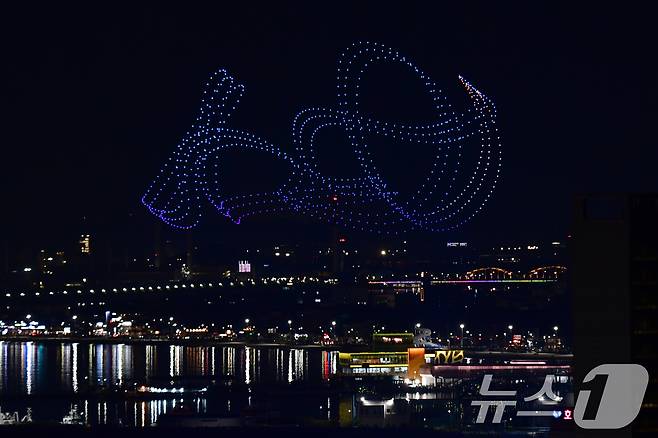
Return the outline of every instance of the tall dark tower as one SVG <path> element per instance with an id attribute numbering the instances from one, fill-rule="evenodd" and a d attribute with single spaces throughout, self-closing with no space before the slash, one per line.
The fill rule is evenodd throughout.
<path id="1" fill-rule="evenodd" d="M 346 243 L 346 239 L 340 232 L 337 225 L 332 225 L 330 234 L 331 238 L 331 271 L 335 274 L 339 274 L 344 272 L 344 263 L 345 259 L 344 252 L 344 244 Z"/>
<path id="2" fill-rule="evenodd" d="M 193 235 L 191 230 L 188 230 L 186 234 L 186 264 L 187 266 L 190 271 L 192 270 L 193 262 L 193 249 L 194 251 Z"/>
<path id="3" fill-rule="evenodd" d="M 593 367 L 607 363 L 639 363 L 648 370 L 650 379 L 640 414 L 632 425 L 633 431 L 645 431 L 658 429 L 658 383 L 655 378 L 658 364 L 656 349 L 658 342 L 658 209 L 658 194 L 636 195 L 602 195 L 578 196 L 575 201 L 572 241 L 572 264 L 571 275 L 573 296 L 575 379 L 579 383 Z M 630 436 L 632 430 L 624 428 L 611 436 Z M 610 436 L 598 432 L 595 436 Z"/>
<path id="4" fill-rule="evenodd" d="M 154 259 L 154 266 L 157 271 L 159 271 L 161 267 L 162 257 L 162 246 L 161 239 L 162 227 L 160 221 L 154 221 L 154 251 L 153 255 Z"/>

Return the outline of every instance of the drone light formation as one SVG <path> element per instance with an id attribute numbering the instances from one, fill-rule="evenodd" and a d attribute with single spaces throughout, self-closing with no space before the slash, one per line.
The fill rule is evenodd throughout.
<path id="1" fill-rule="evenodd" d="M 143 196 L 142 203 L 156 216 L 172 227 L 186 229 L 197 226 L 207 202 L 237 225 L 248 216 L 289 212 L 306 215 L 351 229 L 369 232 L 395 234 L 415 230 L 439 232 L 457 228 L 477 214 L 491 197 L 500 173 L 502 162 L 500 139 L 496 126 L 496 111 L 493 102 L 460 75 L 459 80 L 470 102 L 464 112 L 456 111 L 434 81 L 408 59 L 396 51 L 376 43 L 361 42 L 350 45 L 339 57 L 337 75 L 338 103 L 334 108 L 321 107 L 304 109 L 295 116 L 292 125 L 292 142 L 295 153 L 287 153 L 266 140 L 247 132 L 231 128 L 228 123 L 245 89 L 223 69 L 210 76 L 203 92 L 200 114 Z M 373 119 L 360 108 L 359 92 L 364 72 L 375 63 L 400 63 L 419 79 L 432 100 L 435 111 L 430 124 L 399 124 Z M 223 195 L 221 155 L 231 149 L 260 151 L 288 164 L 289 170 L 287 181 L 273 191 L 232 196 Z M 368 140 L 373 136 L 383 136 L 402 143 L 428 145 L 433 155 L 430 170 L 415 192 L 404 198 L 389 185 L 374 160 Z M 345 132 L 359 165 L 360 173 L 357 177 L 343 178 L 321 174 L 314 144 L 322 129 L 335 126 Z"/>

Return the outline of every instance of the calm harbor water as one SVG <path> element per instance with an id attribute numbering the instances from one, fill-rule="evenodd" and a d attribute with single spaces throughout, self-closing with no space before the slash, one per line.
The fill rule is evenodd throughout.
<path id="1" fill-rule="evenodd" d="M 189 411 L 203 413 L 209 412 L 209 401 L 204 393 L 155 395 L 146 400 L 132 397 L 98 396 L 99 392 L 109 388 L 132 391 L 142 385 L 161 388 L 200 388 L 212 382 L 229 380 L 235 384 L 245 384 L 252 388 L 271 385 L 284 386 L 303 382 L 320 383 L 336 372 L 337 352 L 315 349 L 233 346 L 202 346 L 167 344 L 128 344 L 57 342 L 24 342 L 0 341 L 0 398 L 3 411 L 19 411 L 20 416 L 30 407 L 35 421 L 60 421 L 73 406 L 82 414 L 88 424 L 121 424 L 139 426 L 147 426 L 157 421 L 160 415 L 183 405 Z M 243 408 L 259 402 L 258 390 L 253 393 L 234 393 L 210 402 L 213 415 L 236 415 Z M 331 407 L 331 401 L 323 396 L 315 403 L 318 411 Z M 312 414 L 327 418 L 326 412 Z"/>
<path id="2" fill-rule="evenodd" d="M 469 400 L 477 396 L 479 377 L 464 379 L 458 386 L 448 382 L 439 389 L 421 392 L 414 389 L 402 391 L 379 385 L 376 390 L 360 383 L 335 391 L 322 384 L 333 379 L 337 372 L 338 352 L 316 348 L 254 347 L 235 345 L 182 345 L 170 343 L 148 343 L 34 342 L 0 341 L 0 406 L 3 412 L 18 412 L 21 418 L 30 408 L 34 423 L 59 423 L 73 409 L 80 414 L 81 422 L 88 425 L 116 425 L 145 427 L 167 420 L 163 415 L 174 412 L 209 418 L 235 418 L 247 425 L 272 424 L 318 426 L 402 426 L 425 427 L 451 431 L 463 431 L 473 426 L 475 412 Z M 519 394 L 533 394 L 543 381 L 543 375 L 521 377 L 510 374 L 502 384 L 520 390 Z M 514 424 L 534 433 L 546 433 L 557 420 L 547 417 L 536 419 L 514 419 Z M 554 389 L 565 397 L 566 406 L 574 406 L 570 379 Z M 136 390 L 143 386 L 154 388 L 186 388 L 186 392 L 144 394 Z M 188 392 L 210 386 L 207 392 Z"/>
<path id="3" fill-rule="evenodd" d="M 337 352 L 309 349 L 265 347 L 260 348 L 241 346 L 198 346 L 163 344 L 113 344 L 0 341 L 0 396 L 63 393 L 75 393 L 92 388 L 107 386 L 124 386 L 136 383 L 148 383 L 154 379 L 193 377 L 230 377 L 247 384 L 326 380 L 336 372 Z"/>

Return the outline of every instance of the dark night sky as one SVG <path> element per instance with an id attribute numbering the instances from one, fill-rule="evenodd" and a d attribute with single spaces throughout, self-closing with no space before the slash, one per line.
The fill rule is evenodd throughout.
<path id="1" fill-rule="evenodd" d="M 225 66 L 247 88 L 239 110 L 241 126 L 286 148 L 291 119 L 301 107 L 334 104 L 336 58 L 341 49 L 356 40 L 380 41 L 405 53 L 437 80 L 463 74 L 496 101 L 504 150 L 503 178 L 490 205 L 455 237 L 485 236 L 492 239 L 553 238 L 568 234 L 571 194 L 583 191 L 657 191 L 655 127 L 657 96 L 655 54 L 656 34 L 652 11 L 609 9 L 547 5 L 539 7 L 512 6 L 502 9 L 484 5 L 452 10 L 405 2 L 396 7 L 373 4 L 354 7 L 326 1 L 323 8 L 254 5 L 240 9 L 217 2 L 213 8 L 199 6 L 180 8 L 151 5 L 127 7 L 69 6 L 59 3 L 5 10 L 0 15 L 2 66 L 0 94 L 5 110 L 2 144 L 2 216 L 4 232 L 11 237 L 30 231 L 39 239 L 78 229 L 82 215 L 95 225 L 121 224 L 128 233 L 152 222 L 138 202 L 144 190 L 195 117 L 202 83 L 212 70 Z M 217 215 L 205 216 L 205 232 L 230 230 Z M 127 213 L 137 211 L 132 224 Z"/>

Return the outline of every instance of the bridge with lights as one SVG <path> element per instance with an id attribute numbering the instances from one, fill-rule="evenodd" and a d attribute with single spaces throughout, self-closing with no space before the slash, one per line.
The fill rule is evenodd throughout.
<path id="1" fill-rule="evenodd" d="M 439 278 L 436 276 L 428 276 L 427 278 L 415 279 L 372 279 L 368 281 L 368 285 L 398 288 L 409 288 L 422 287 L 427 285 L 452 284 L 502 283 L 550 283 L 559 281 L 567 271 L 567 267 L 556 265 L 535 267 L 526 273 L 512 271 L 497 267 L 485 267 L 474 269 L 464 273 L 458 274 L 448 274 Z"/>

